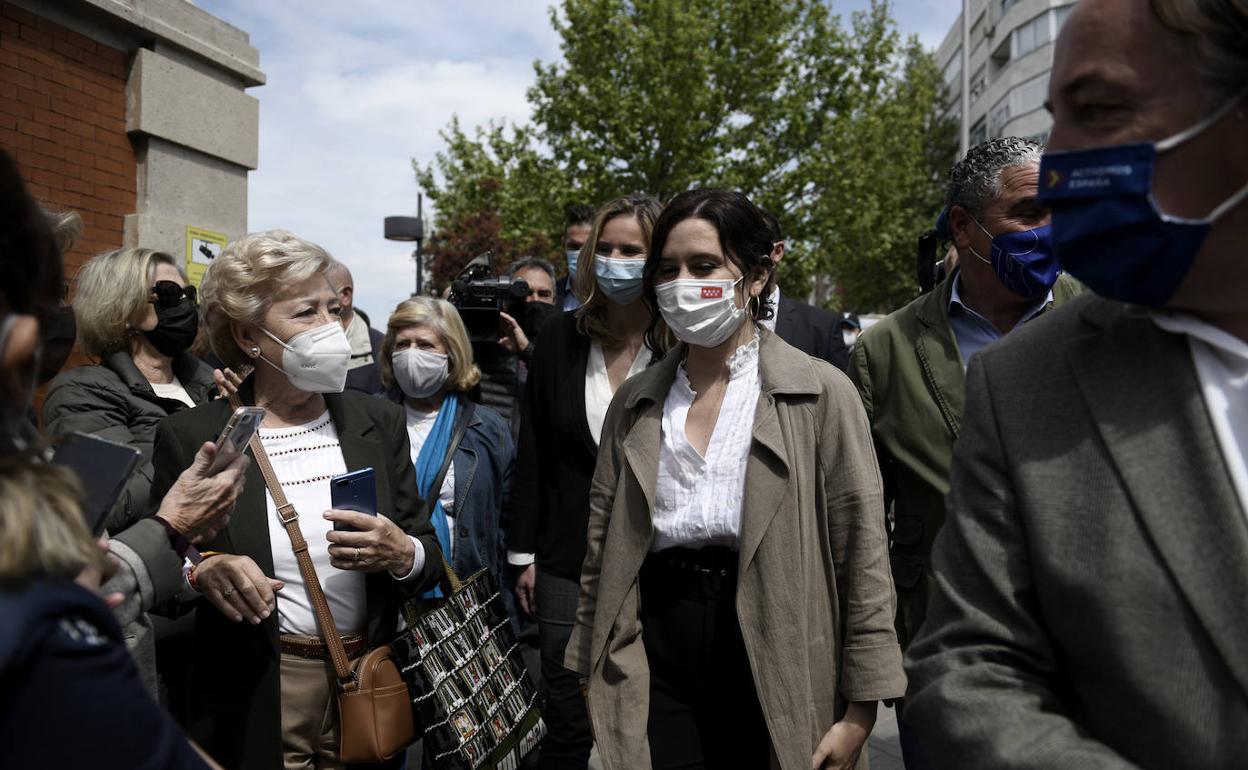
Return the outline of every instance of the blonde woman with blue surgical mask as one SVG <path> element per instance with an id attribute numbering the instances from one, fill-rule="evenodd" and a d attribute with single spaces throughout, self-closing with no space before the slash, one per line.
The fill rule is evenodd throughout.
<path id="1" fill-rule="evenodd" d="M 605 421 L 589 500 L 590 520 L 577 617 L 565 664 L 585 678 L 589 711 L 604 766 L 638 768 L 737 767 L 856 768 L 875 719 L 877 700 L 903 696 L 905 681 L 893 625 L 895 600 L 888 561 L 881 482 L 861 401 L 847 378 L 832 366 L 792 348 L 759 323 L 772 313 L 767 301 L 774 279 L 769 230 L 761 212 L 743 194 L 697 189 L 675 196 L 656 222 L 644 273 L 644 295 L 655 316 L 681 341 L 661 361 L 626 383 L 615 396 Z"/>
<path id="2" fill-rule="evenodd" d="M 578 262 L 577 281 L 582 307 L 547 322 L 536 341 L 523 400 L 517 467 L 511 498 L 512 513 L 507 535 L 508 560 L 516 570 L 516 591 L 519 608 L 538 622 L 545 707 L 542 712 L 549 730 L 542 747 L 541 767 L 585 767 L 593 743 L 577 678 L 561 665 L 573 622 L 588 519 L 588 492 L 598 448 L 599 433 L 612 398 L 624 381 L 644 369 L 662 352 L 645 341 L 650 315 L 642 296 L 642 275 L 652 229 L 662 207 L 655 198 L 632 194 L 600 206 Z"/>

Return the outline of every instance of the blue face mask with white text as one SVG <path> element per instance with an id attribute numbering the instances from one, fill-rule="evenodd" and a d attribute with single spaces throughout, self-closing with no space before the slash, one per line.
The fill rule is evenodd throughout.
<path id="1" fill-rule="evenodd" d="M 1159 309 L 1168 303 L 1184 280 L 1215 221 L 1248 196 L 1247 183 L 1202 219 L 1186 219 L 1161 212 L 1152 194 L 1156 157 L 1202 134 L 1242 101 L 1244 93 L 1188 129 L 1159 142 L 1146 142 L 1044 154 L 1041 164 L 1038 202 L 1052 210 L 1053 248 L 1061 267 L 1101 296 Z"/>

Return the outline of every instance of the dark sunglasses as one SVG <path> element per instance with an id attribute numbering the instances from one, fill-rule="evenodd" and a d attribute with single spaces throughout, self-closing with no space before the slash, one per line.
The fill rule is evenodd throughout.
<path id="1" fill-rule="evenodd" d="M 156 281 L 151 290 L 149 302 L 164 307 L 176 307 L 184 301 L 189 301 L 195 305 L 197 301 L 197 294 L 196 289 L 193 285 L 181 286 L 174 281 Z"/>

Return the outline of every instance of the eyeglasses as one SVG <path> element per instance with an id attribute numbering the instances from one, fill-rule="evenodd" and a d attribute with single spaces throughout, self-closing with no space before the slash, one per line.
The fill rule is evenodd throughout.
<path id="1" fill-rule="evenodd" d="M 188 301 L 192 304 L 197 304 L 197 295 L 196 288 L 192 285 L 182 286 L 172 281 L 163 280 L 155 282 L 151 290 L 149 302 L 162 307 L 176 307 L 184 301 Z"/>

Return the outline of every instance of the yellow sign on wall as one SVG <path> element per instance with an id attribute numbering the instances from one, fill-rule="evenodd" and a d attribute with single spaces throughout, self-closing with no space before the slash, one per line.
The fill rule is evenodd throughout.
<path id="1" fill-rule="evenodd" d="M 186 232 L 186 272 L 191 283 L 198 289 L 207 268 L 220 254 L 228 239 L 225 234 L 188 225 Z"/>

